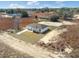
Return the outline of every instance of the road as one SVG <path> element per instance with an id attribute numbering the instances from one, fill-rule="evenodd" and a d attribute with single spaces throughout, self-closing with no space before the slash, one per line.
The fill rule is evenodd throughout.
<path id="1" fill-rule="evenodd" d="M 4 33 L 0 34 L 0 40 L 6 44 L 7 45 L 13 48 L 14 49 L 18 50 L 19 51 L 30 55 L 31 56 L 41 58 L 47 58 L 52 57 L 56 58 L 61 57 L 66 57 L 64 55 L 56 53 L 54 53 L 47 51 L 47 50 L 35 45 L 33 45 L 29 43 L 28 44 L 25 42 L 16 38 L 12 37 L 13 36 L 6 34 L 8 33 Z"/>

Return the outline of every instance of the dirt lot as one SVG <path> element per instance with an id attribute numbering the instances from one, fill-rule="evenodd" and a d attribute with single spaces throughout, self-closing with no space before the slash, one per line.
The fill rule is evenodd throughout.
<path id="1" fill-rule="evenodd" d="M 21 40 L 16 39 L 18 38 L 11 37 L 13 36 L 6 34 L 8 33 L 2 33 L 0 36 L 0 40 L 6 44 L 6 45 L 10 46 L 10 47 L 15 49 L 26 54 L 29 54 L 30 56 L 44 58 L 52 57 L 56 58 L 61 57 L 61 58 L 66 56 L 65 55 L 58 53 L 54 53 L 54 50 L 53 53 L 49 51 L 48 50 L 43 48 L 36 45 L 35 45 L 28 43 L 28 44 Z M 5 37 L 4 38 L 4 36 L 5 36 Z M 8 43 L 7 44 L 7 42 L 8 42 Z M 12 45 L 12 43 L 13 43 L 13 44 Z"/>
<path id="2" fill-rule="evenodd" d="M 60 34 L 68 30 L 64 29 L 59 29 L 61 30 L 56 29 L 54 30 L 53 30 L 46 35 L 46 36 L 39 40 L 42 41 L 46 44 L 50 42 L 50 39 L 51 41 L 53 37 L 56 37 Z"/>
<path id="3" fill-rule="evenodd" d="M 10 47 L 6 45 L 2 42 L 0 40 L 0 58 L 25 58 L 29 57 L 28 58 L 32 56 L 27 55 L 15 50 Z"/>

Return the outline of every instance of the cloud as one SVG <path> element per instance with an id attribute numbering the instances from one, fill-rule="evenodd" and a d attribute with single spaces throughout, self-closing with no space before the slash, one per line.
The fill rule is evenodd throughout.
<path id="1" fill-rule="evenodd" d="M 64 5 L 64 1 L 57 1 L 55 2 L 56 6 L 57 7 L 63 7 Z"/>
<path id="2" fill-rule="evenodd" d="M 27 5 L 39 5 L 39 2 L 37 1 L 29 1 L 28 0 Z"/>
<path id="3" fill-rule="evenodd" d="M 64 3 L 64 1 L 57 1 L 54 3 L 60 4 Z"/>
<path id="4" fill-rule="evenodd" d="M 10 8 L 16 9 L 17 8 L 25 8 L 25 6 L 17 4 L 10 4 L 9 7 Z"/>
<path id="5" fill-rule="evenodd" d="M 43 7 L 54 8 L 60 8 L 64 7 L 64 1 L 55 1 L 54 4 L 43 4 L 42 8 Z M 51 2 L 52 2 L 52 1 L 51 0 Z"/>

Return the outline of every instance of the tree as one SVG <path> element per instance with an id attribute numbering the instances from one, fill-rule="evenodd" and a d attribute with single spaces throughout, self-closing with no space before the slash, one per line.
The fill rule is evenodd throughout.
<path id="1" fill-rule="evenodd" d="M 35 16 L 36 21 L 38 18 L 38 16 Z"/>
<path id="2" fill-rule="evenodd" d="M 62 9 L 57 9 L 57 12 L 63 20 L 72 20 L 73 14 L 74 13 L 73 10 L 75 9 L 69 8 L 60 8 Z"/>
<path id="3" fill-rule="evenodd" d="M 16 11 L 12 9 L 8 9 L 5 11 L 9 14 L 12 14 Z"/>
<path id="4" fill-rule="evenodd" d="M 50 17 L 50 21 L 57 22 L 58 22 L 59 16 L 55 15 L 54 15 Z"/>
<path id="5" fill-rule="evenodd" d="M 0 12 L 5 12 L 5 10 L 4 9 L 0 9 Z"/>
<path id="6" fill-rule="evenodd" d="M 23 16 L 20 17 L 28 17 L 28 13 L 25 11 L 21 11 L 21 15 Z"/>

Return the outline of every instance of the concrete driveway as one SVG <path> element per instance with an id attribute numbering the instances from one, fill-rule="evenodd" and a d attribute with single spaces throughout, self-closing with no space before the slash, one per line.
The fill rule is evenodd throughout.
<path id="1" fill-rule="evenodd" d="M 58 27 L 64 25 L 62 23 L 58 22 L 46 22 L 42 21 L 44 22 L 40 22 L 37 24 L 43 24 L 49 26 L 53 26 Z"/>
<path id="2" fill-rule="evenodd" d="M 19 35 L 27 31 L 29 32 L 33 32 L 27 29 L 25 29 L 15 34 Z"/>

